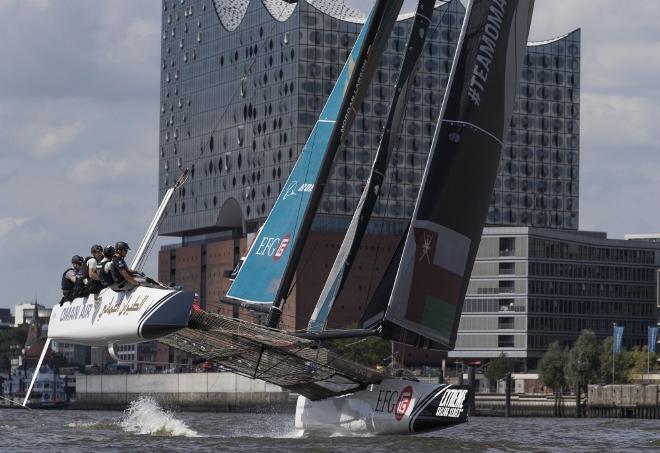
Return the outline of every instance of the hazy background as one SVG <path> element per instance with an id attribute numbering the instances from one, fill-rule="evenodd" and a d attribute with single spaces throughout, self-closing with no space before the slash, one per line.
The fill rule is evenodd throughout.
<path id="1" fill-rule="evenodd" d="M 90 244 L 126 240 L 135 250 L 157 205 L 161 0 L 0 0 L 0 28 L 4 37 L 0 49 L 0 248 L 0 282 L 2 289 L 0 307 L 9 307 L 36 298 L 48 307 L 60 299 L 60 276 L 74 253 L 88 255 Z M 660 115 L 660 26 L 660 1 L 622 1 L 537 0 L 530 40 L 545 40 L 582 27 L 580 206 L 580 229 L 607 231 L 610 237 L 622 237 L 624 233 L 647 233 L 660 231 L 660 146 L 656 137 Z M 347 2 L 366 12 L 372 1 L 352 0 Z M 153 252 L 146 270 L 155 275 L 157 254 Z M 164 238 L 158 244 L 177 242 L 176 238 Z M 417 2 L 406 1 L 407 10 L 413 9 Z"/>

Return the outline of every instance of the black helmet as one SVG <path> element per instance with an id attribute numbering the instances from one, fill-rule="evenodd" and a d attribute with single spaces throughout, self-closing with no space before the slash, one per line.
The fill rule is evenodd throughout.
<path id="1" fill-rule="evenodd" d="M 115 250 L 130 250 L 130 248 L 128 244 L 126 242 L 122 241 L 118 241 L 115 245 Z"/>
<path id="2" fill-rule="evenodd" d="M 84 260 L 83 259 L 80 255 L 74 255 L 71 260 L 71 263 L 74 264 L 82 265 Z"/>
<path id="3" fill-rule="evenodd" d="M 101 245 L 96 244 L 91 247 L 91 254 L 93 255 L 96 253 L 102 253 L 103 251 L 103 249 Z"/>
<path id="4" fill-rule="evenodd" d="M 115 251 L 115 249 L 112 245 L 108 245 L 103 249 L 103 253 L 105 257 L 110 258 L 114 255 Z"/>

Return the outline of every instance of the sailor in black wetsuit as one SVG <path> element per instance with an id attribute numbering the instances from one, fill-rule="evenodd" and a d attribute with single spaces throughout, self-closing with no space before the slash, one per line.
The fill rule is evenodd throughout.
<path id="1" fill-rule="evenodd" d="M 60 302 L 60 306 L 66 301 L 72 301 L 75 296 L 74 291 L 79 281 L 79 272 L 83 263 L 83 258 L 78 255 L 74 255 L 71 260 L 72 267 L 66 269 L 62 276 L 61 285 L 63 296 Z"/>
<path id="2" fill-rule="evenodd" d="M 91 294 L 98 294 L 104 286 L 103 286 L 97 273 L 97 265 L 103 258 L 103 250 L 102 246 L 96 244 L 91 247 L 91 256 L 86 258 L 83 266 L 82 271 L 86 280 L 86 286 Z"/>
<path id="3" fill-rule="evenodd" d="M 115 253 L 112 259 L 112 263 L 111 270 L 113 281 L 111 288 L 116 291 L 130 291 L 141 284 L 133 276 L 139 274 L 128 267 L 124 260 L 130 248 L 126 242 L 120 241 L 115 244 Z"/>
<path id="4" fill-rule="evenodd" d="M 112 245 L 107 245 L 103 250 L 103 257 L 101 261 L 97 263 L 97 267 L 96 272 L 103 287 L 107 287 L 112 285 L 113 281 L 111 270 L 112 264 L 112 259 L 115 253 L 115 249 Z"/>

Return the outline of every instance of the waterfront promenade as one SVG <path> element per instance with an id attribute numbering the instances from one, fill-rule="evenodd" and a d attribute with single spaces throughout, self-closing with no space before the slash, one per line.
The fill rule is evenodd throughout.
<path id="1" fill-rule="evenodd" d="M 237 411 L 257 411 L 269 408 L 285 411 L 294 411 L 297 395 L 260 380 L 254 380 L 229 372 L 210 373 L 144 374 L 110 375 L 78 375 L 76 379 L 76 398 L 70 406 L 75 409 L 123 409 L 142 395 L 148 395 L 167 407 L 190 410 Z M 660 384 L 637 385 L 590 385 L 580 415 L 587 417 L 629 418 L 660 418 Z M 511 394 L 511 417 L 576 417 L 578 413 L 574 396 L 562 396 L 556 400 L 550 395 Z M 496 393 L 477 393 L 475 402 L 476 416 L 505 416 L 505 395 Z"/>

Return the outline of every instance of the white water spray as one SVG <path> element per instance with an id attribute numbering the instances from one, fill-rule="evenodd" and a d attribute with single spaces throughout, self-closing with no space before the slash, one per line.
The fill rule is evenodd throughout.
<path id="1" fill-rule="evenodd" d="M 132 402 L 129 407 L 125 412 L 124 418 L 119 422 L 119 426 L 126 431 L 137 434 L 143 434 L 167 436 L 201 437 L 197 432 L 187 426 L 186 423 L 174 417 L 174 415 L 162 409 L 152 397 L 143 396 Z"/>

